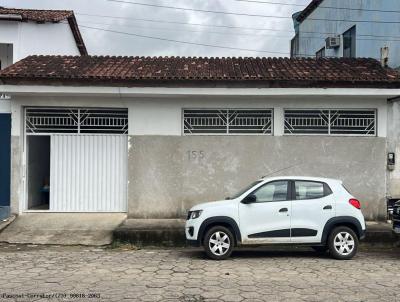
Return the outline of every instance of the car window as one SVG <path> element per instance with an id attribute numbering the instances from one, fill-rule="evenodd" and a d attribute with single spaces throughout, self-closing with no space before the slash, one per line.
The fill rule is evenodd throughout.
<path id="1" fill-rule="evenodd" d="M 296 200 L 312 199 L 316 199 L 321 198 L 325 196 L 324 183 L 320 182 L 306 181 L 295 181 Z"/>
<path id="2" fill-rule="evenodd" d="M 232 196 L 231 195 L 230 199 L 234 199 L 237 198 L 243 194 L 247 191 L 261 182 L 263 181 L 261 180 L 259 180 L 254 182 L 242 189 L 238 192 Z"/>
<path id="3" fill-rule="evenodd" d="M 289 199 L 287 198 L 288 186 L 288 181 L 275 181 L 266 184 L 258 189 L 253 193 L 256 197 L 258 202 L 284 201 Z"/>

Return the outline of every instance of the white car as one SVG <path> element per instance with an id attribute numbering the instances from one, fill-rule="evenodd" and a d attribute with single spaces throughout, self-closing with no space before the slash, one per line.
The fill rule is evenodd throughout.
<path id="1" fill-rule="evenodd" d="M 261 178 L 226 200 L 199 204 L 189 210 L 185 227 L 186 239 L 190 245 L 203 246 L 208 256 L 213 259 L 220 260 L 228 258 L 231 254 L 235 246 L 246 245 L 285 244 L 299 244 L 308 245 L 321 252 L 329 251 L 332 257 L 339 259 L 351 259 L 356 254 L 360 239 L 364 239 L 365 229 L 365 223 L 363 215 L 360 209 L 360 202 L 347 191 L 340 180 L 311 177 L 286 176 L 286 177 Z"/>

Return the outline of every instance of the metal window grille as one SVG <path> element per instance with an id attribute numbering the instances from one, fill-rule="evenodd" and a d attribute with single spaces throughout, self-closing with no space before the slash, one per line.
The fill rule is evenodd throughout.
<path id="1" fill-rule="evenodd" d="M 11 98 L 11 96 L 3 93 L 1 94 L 0 95 L 0 100 L 10 100 Z"/>
<path id="2" fill-rule="evenodd" d="M 273 114 L 272 109 L 183 109 L 183 124 L 184 134 L 266 134 L 272 134 L 272 126 Z"/>
<path id="3" fill-rule="evenodd" d="M 126 134 L 128 130 L 128 109 L 80 108 L 38 108 L 26 108 L 25 125 L 26 125 L 26 134 L 48 133 L 68 133 L 119 134 Z"/>
<path id="4" fill-rule="evenodd" d="M 371 136 L 376 136 L 376 110 L 372 109 L 348 110 L 337 110 L 333 109 L 319 110 L 314 109 L 310 110 L 296 109 L 292 109 L 284 111 L 284 134 L 312 134 L 335 135 L 348 135 Z"/>

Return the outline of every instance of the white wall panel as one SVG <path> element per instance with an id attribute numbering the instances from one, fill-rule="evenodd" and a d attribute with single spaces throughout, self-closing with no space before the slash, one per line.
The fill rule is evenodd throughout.
<path id="1" fill-rule="evenodd" d="M 127 185 L 127 136 L 121 135 L 87 135 L 65 134 L 53 134 L 51 140 L 50 210 L 64 212 L 126 212 L 127 208 L 127 197 L 126 193 Z"/>

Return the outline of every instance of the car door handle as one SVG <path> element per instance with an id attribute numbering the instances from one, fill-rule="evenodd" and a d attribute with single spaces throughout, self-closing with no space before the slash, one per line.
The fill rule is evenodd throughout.
<path id="1" fill-rule="evenodd" d="M 281 213 L 288 212 L 288 208 L 282 208 L 278 211 Z"/>
<path id="2" fill-rule="evenodd" d="M 323 207 L 323 210 L 332 210 L 332 206 L 331 205 L 327 205 Z"/>

